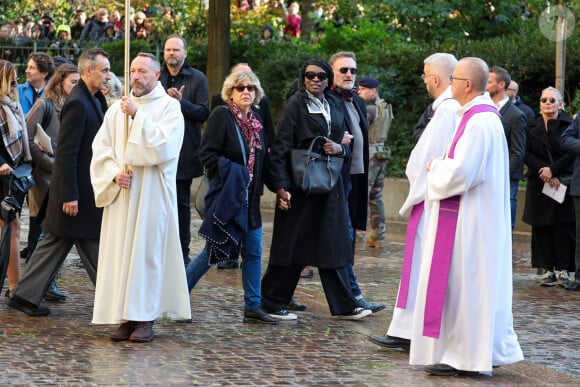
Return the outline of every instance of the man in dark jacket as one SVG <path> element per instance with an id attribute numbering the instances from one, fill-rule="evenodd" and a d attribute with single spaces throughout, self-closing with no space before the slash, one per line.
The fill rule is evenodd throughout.
<path id="1" fill-rule="evenodd" d="M 527 119 L 524 113 L 513 104 L 507 94 L 507 89 L 510 84 L 511 78 L 508 72 L 503 67 L 495 66 L 490 68 L 490 74 L 488 79 L 487 90 L 500 113 L 508 146 L 509 160 L 511 220 L 512 230 L 515 224 L 517 209 L 517 196 L 519 184 L 519 180 L 523 178 L 523 161 L 526 149 L 526 133 Z"/>
<path id="2" fill-rule="evenodd" d="M 527 120 L 534 118 L 535 114 L 533 109 L 524 103 L 518 94 L 519 92 L 519 87 L 518 83 L 513 80 L 511 80 L 507 89 L 507 94 L 514 105 L 520 109 L 526 116 Z"/>
<path id="3" fill-rule="evenodd" d="M 62 108 L 57 152 L 55 159 L 46 216 L 42 227 L 48 232 L 30 258 L 25 274 L 13 291 L 8 305 L 30 316 L 45 316 L 50 314 L 50 309 L 39 305 L 50 283 L 54 278 L 74 244 L 92 282 L 96 284 L 96 277 L 98 254 L 98 243 L 101 225 L 102 209 L 96 207 L 89 169 L 92 156 L 92 142 L 102 122 L 107 106 L 105 98 L 101 91 L 110 79 L 108 53 L 99 48 L 93 48 L 81 53 L 78 66 L 82 78 L 72 92 Z"/>
<path id="4" fill-rule="evenodd" d="M 164 47 L 164 63 L 161 69 L 160 82 L 166 90 L 169 96 L 177 99 L 180 103 L 185 122 L 185 130 L 183 143 L 180 153 L 177 174 L 177 190 L 179 230 L 184 262 L 186 266 L 189 262 L 189 246 L 191 238 L 191 212 L 190 199 L 191 185 L 193 178 L 201 176 L 203 172 L 203 167 L 199 159 L 198 150 L 201 139 L 201 125 L 209 117 L 209 94 L 206 76 L 201 72 L 185 62 L 187 55 L 187 43 L 180 35 L 171 35 L 166 39 Z"/>
<path id="5" fill-rule="evenodd" d="M 351 160 L 343 166 L 343 178 L 345 182 L 347 199 L 350 221 L 349 227 L 354 251 L 354 230 L 366 230 L 368 205 L 368 177 L 369 153 L 367 111 L 364 100 L 358 96 L 355 86 L 357 67 L 355 54 L 351 52 L 338 52 L 330 58 L 329 63 L 332 67 L 334 75 L 333 85 L 330 90 L 341 99 L 350 138 Z M 387 305 L 383 303 L 369 303 L 364 297 L 356 279 L 352 265 L 348 265 L 349 274 L 352 293 L 357 300 L 359 307 L 370 310 L 374 313 L 384 309 Z"/>
<path id="6" fill-rule="evenodd" d="M 83 42 L 98 42 L 100 38 L 104 36 L 105 28 L 108 23 L 108 12 L 105 8 L 100 8 L 97 12 L 95 16 L 88 22 L 86 24 L 81 34 L 80 39 Z"/>

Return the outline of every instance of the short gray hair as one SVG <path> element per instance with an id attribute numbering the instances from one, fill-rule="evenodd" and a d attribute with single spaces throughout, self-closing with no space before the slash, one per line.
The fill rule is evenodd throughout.
<path id="1" fill-rule="evenodd" d="M 428 65 L 433 74 L 438 76 L 443 81 L 449 81 L 449 80 L 458 61 L 454 55 L 447 53 L 434 53 L 426 58 L 424 61 L 424 65 Z"/>

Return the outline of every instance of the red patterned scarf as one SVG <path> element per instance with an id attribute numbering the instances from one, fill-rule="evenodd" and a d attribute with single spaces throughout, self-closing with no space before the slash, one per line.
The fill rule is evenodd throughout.
<path id="1" fill-rule="evenodd" d="M 252 109 L 246 114 L 232 101 L 229 101 L 229 105 L 232 112 L 237 123 L 240 127 L 244 136 L 248 142 L 250 150 L 247 162 L 247 166 L 250 176 L 250 181 L 253 181 L 253 173 L 255 158 L 255 149 L 262 149 L 259 133 L 262 128 L 262 124 L 254 116 Z"/>

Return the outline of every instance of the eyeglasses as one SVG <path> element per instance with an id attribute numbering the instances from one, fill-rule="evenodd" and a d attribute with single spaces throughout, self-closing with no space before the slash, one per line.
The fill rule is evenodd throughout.
<path id="1" fill-rule="evenodd" d="M 12 87 L 16 87 L 18 84 L 16 80 L 12 80 L 10 83 L 11 88 Z"/>
<path id="2" fill-rule="evenodd" d="M 328 74 L 324 72 L 317 73 L 308 71 L 310 72 L 308 72 L 304 73 L 304 77 L 308 79 L 309 80 L 313 80 L 317 77 L 320 81 L 323 81 L 328 79 Z"/>
<path id="3" fill-rule="evenodd" d="M 545 98 L 541 98 L 540 101 L 542 103 L 547 103 L 549 100 L 549 103 L 553 103 L 552 104 L 556 102 L 556 99 L 553 97 L 548 98 L 544 97 Z"/>
<path id="4" fill-rule="evenodd" d="M 254 85 L 238 85 L 233 88 L 239 92 L 244 92 L 242 91 L 247 90 L 250 92 L 255 92 L 256 90 L 256 86 Z"/>
<path id="5" fill-rule="evenodd" d="M 459 80 L 468 81 L 470 80 L 466 78 L 462 78 L 456 77 L 452 75 L 450 75 L 450 80 L 451 82 L 455 80 Z"/>
<path id="6" fill-rule="evenodd" d="M 343 67 L 339 69 L 339 72 L 342 74 L 346 74 L 350 69 L 351 74 L 354 75 L 357 73 L 357 69 L 355 68 Z"/>
<path id="7" fill-rule="evenodd" d="M 423 80 L 428 77 L 435 76 L 437 75 L 433 74 L 424 74 L 424 72 L 421 76 L 421 77 Z"/>

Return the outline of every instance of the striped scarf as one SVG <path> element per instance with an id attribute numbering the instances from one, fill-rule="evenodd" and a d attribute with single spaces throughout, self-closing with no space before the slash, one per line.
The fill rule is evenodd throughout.
<path id="1" fill-rule="evenodd" d="M 8 96 L 4 96 L 0 101 L 1 105 L 6 117 L 6 121 L 2 126 L 0 133 L 2 137 L 3 143 L 14 164 L 16 163 L 24 151 L 24 159 L 27 161 L 31 159 L 28 143 L 27 129 L 23 113 L 19 103 L 17 100 L 11 100 Z"/>

